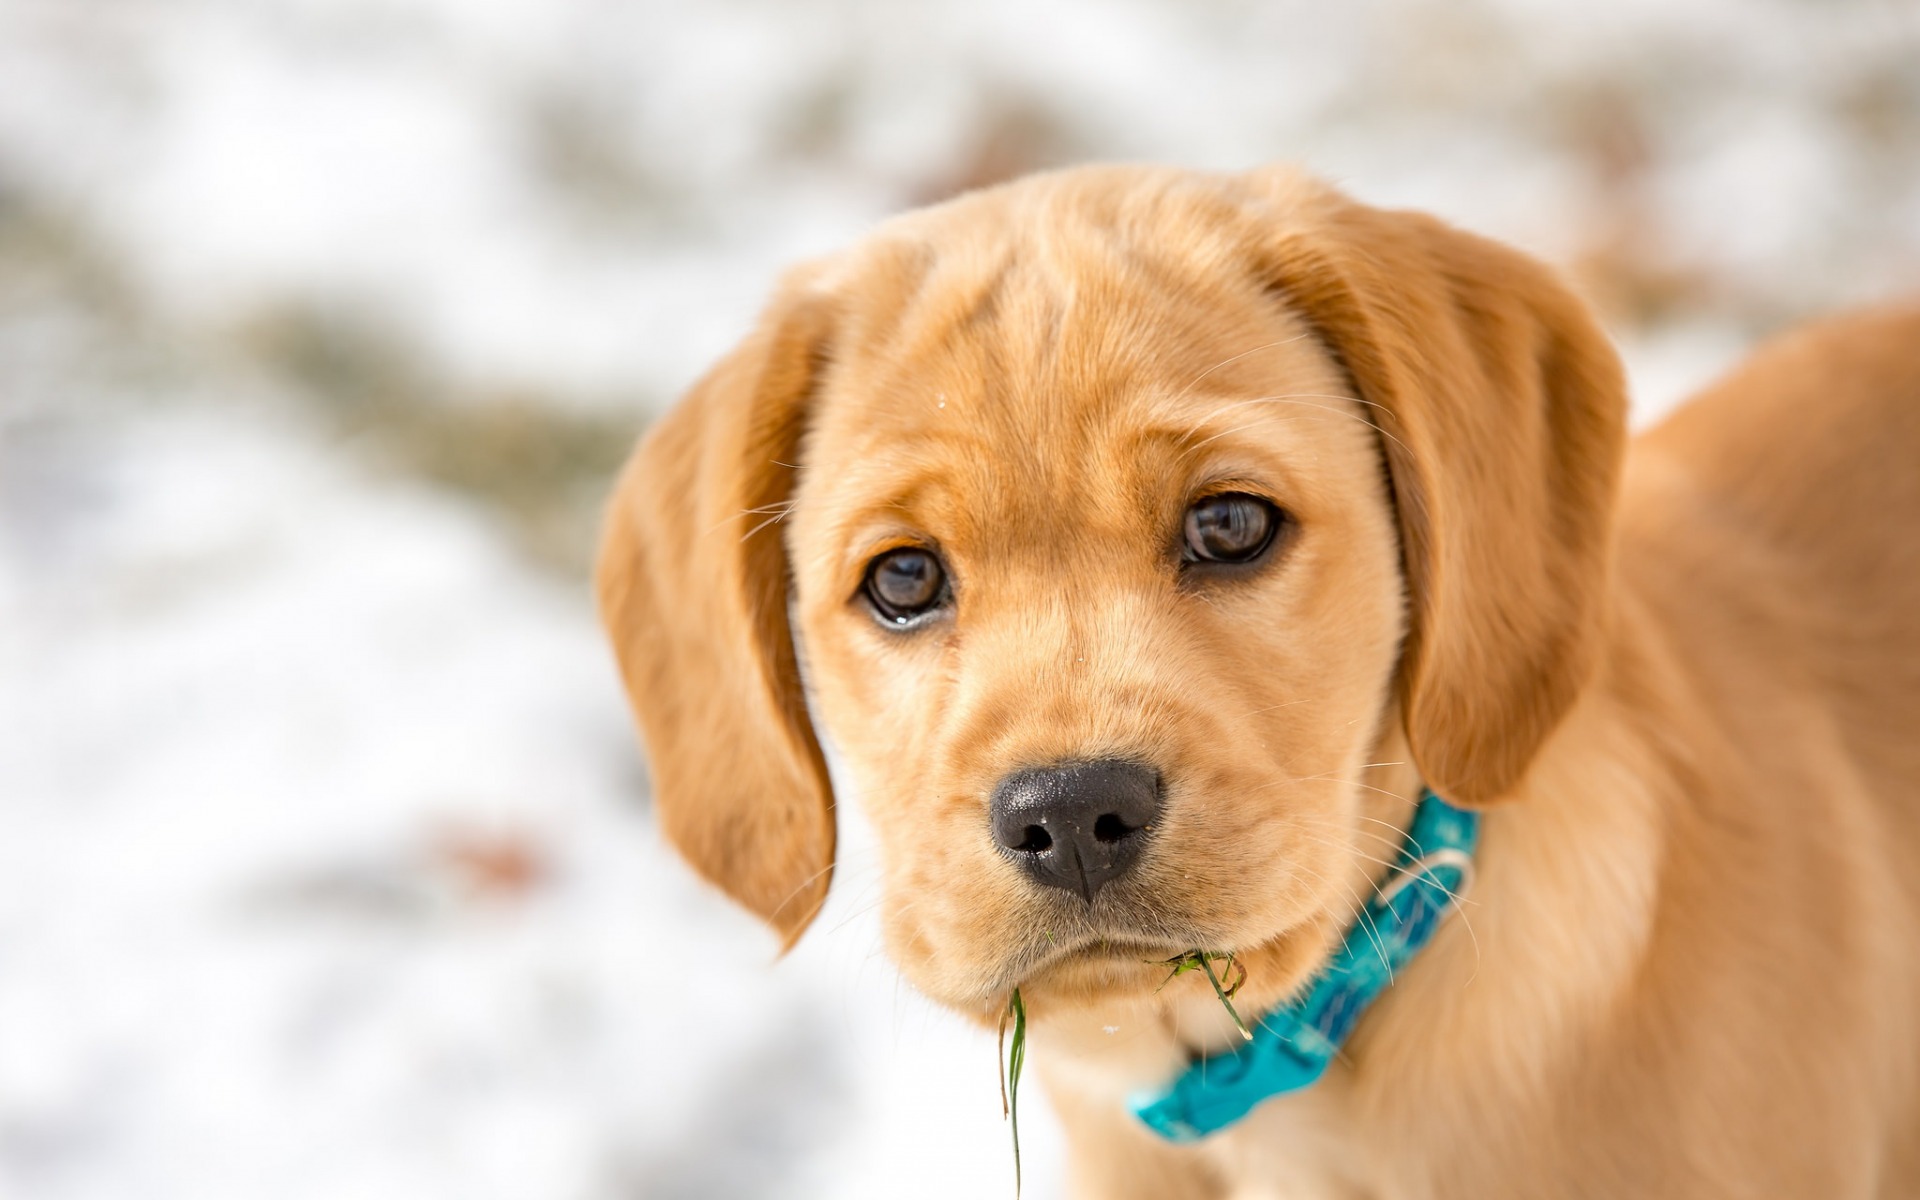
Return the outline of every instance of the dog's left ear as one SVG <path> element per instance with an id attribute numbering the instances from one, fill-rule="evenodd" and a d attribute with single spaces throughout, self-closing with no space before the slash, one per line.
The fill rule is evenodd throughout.
<path id="1" fill-rule="evenodd" d="M 649 752 L 655 806 L 664 831 L 698 871 L 768 922 L 792 945 L 824 903 L 834 858 L 835 831 L 828 771 L 808 715 L 787 616 L 790 573 L 779 520 L 791 493 L 811 395 L 825 354 L 828 301 L 808 287 L 808 270 L 789 276 L 753 331 L 648 432 L 624 469 L 608 509 L 596 576 L 600 611 Z"/>
<path id="2" fill-rule="evenodd" d="M 1287 173 L 1246 176 L 1271 206 L 1257 253 L 1267 281 L 1314 325 L 1345 365 L 1380 435 L 1398 517 L 1411 618 L 1397 684 L 1411 749 L 1428 785 L 1450 800 L 1478 805 L 1511 791 L 1585 684 L 1598 655 L 1611 557 L 1612 515 L 1624 450 L 1626 397 L 1619 359 L 1584 304 L 1539 263 L 1515 251 L 1458 230 L 1423 214 L 1372 209 Z"/>

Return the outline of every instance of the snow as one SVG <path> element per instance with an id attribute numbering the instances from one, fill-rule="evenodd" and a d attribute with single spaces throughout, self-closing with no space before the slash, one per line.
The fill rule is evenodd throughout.
<path id="1" fill-rule="evenodd" d="M 674 861 L 649 826 L 625 715 L 581 589 L 529 574 L 471 514 L 428 490 L 367 477 L 285 422 L 192 412 L 128 417 L 108 429 L 29 430 L 8 451 L 53 460 L 92 497 L 46 545 L 6 529 L 0 704 L 9 828 L 0 860 L 0 1191 L 29 1196 L 448 1196 L 883 1195 L 930 1160 L 960 1195 L 1004 1184 L 992 1046 L 904 995 L 873 955 L 871 873 L 855 837 L 836 903 L 805 950 L 774 966 L 772 939 Z M 528 857 L 524 880 L 486 857 Z"/>
<path id="2" fill-rule="evenodd" d="M 1920 22 L 1908 6 L 1866 3 L 1472 0 L 1369 2 L 886 0 L 153 0 L 139 5 L 0 0 L 0 828 L 0 1197 L 869 1197 L 1009 1195 L 1012 1175 L 990 1041 L 907 990 L 878 950 L 872 841 L 850 814 L 830 908 L 793 955 L 682 865 L 654 832 L 636 744 L 579 575 L 544 567 L 494 501 L 382 452 L 378 434 L 338 420 L 342 400 L 260 348 L 261 327 L 342 316 L 389 339 L 409 373 L 384 385 L 426 412 L 522 400 L 557 418 L 655 413 L 741 331 L 781 266 L 844 242 L 887 213 L 1004 171 L 1097 157 L 1225 167 L 1295 157 L 1375 202 L 1424 207 L 1565 264 L 1621 337 L 1644 424 L 1792 317 L 1910 289 L 1920 272 Z M 1039 1103 L 1022 1122 L 1029 1196 L 1061 1194 L 1059 1133 Z"/>

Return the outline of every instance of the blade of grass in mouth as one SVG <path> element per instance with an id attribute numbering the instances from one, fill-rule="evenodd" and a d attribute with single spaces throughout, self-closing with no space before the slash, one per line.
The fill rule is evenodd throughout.
<path id="1" fill-rule="evenodd" d="M 1215 993 L 1243 1040 L 1252 1041 L 1251 1031 L 1230 1001 L 1246 980 L 1246 968 L 1237 962 L 1232 952 L 1223 953 L 1199 950 L 1191 950 L 1173 958 L 1153 964 L 1170 967 L 1170 974 L 1161 987 L 1181 974 L 1198 969 L 1205 974 Z M 1213 960 L 1222 960 L 1232 983 L 1224 987 L 1212 964 Z"/>
<path id="2" fill-rule="evenodd" d="M 999 1029 L 1003 1117 L 1009 1120 L 1011 1132 L 1016 1184 L 1016 1200 L 1020 1194 L 1022 1185 L 1018 1119 L 1018 1090 L 1024 1064 L 1027 1020 L 1024 1004 L 1018 986 L 1011 990 L 1007 1009 L 1002 1014 Z M 1011 1049 L 1007 1049 L 1007 1026 L 1010 1019 L 1013 1026 Z"/>
<path id="3" fill-rule="evenodd" d="M 1007 1008 L 1001 1014 L 998 1029 L 998 1051 L 1003 1118 L 1009 1121 L 1015 1170 L 1016 1200 L 1021 1193 L 1022 1177 L 1018 1122 L 1018 1091 L 1025 1060 L 1027 1016 L 1020 990 L 1016 985 L 1010 992 Z M 1243 1038 L 1252 1041 L 1251 1032 L 1230 1001 L 1247 979 L 1246 967 L 1236 961 L 1234 954 L 1193 950 L 1155 964 L 1172 968 L 1166 983 L 1181 974 L 1197 969 L 1205 974 L 1217 997 Z M 1211 964 L 1216 959 L 1223 961 L 1230 983 L 1224 985 Z M 1008 1041 L 1009 1022 L 1012 1026 L 1011 1046 Z"/>

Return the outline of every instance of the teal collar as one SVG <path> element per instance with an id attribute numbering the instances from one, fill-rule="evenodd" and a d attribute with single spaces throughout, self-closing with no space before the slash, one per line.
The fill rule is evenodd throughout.
<path id="1" fill-rule="evenodd" d="M 1134 1096 L 1131 1110 L 1152 1130 L 1173 1142 L 1191 1142 L 1231 1125 L 1268 1098 L 1304 1088 L 1320 1078 L 1368 1007 L 1431 937 L 1471 879 L 1478 836 L 1479 815 L 1452 807 L 1430 790 L 1425 792 L 1404 840 L 1392 877 L 1376 890 L 1331 960 L 1307 985 L 1303 997 L 1258 1019 L 1251 1040 L 1238 1048 L 1193 1062 L 1167 1086 Z"/>

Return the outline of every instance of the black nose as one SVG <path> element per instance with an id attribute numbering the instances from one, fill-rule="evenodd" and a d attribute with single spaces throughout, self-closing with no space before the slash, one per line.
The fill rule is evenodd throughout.
<path id="1" fill-rule="evenodd" d="M 1090 904 L 1099 888 L 1131 868 L 1161 810 L 1160 779 L 1154 770 L 1123 760 L 1101 760 L 1020 771 L 1003 779 L 993 793 L 990 809 L 995 841 L 1038 882 L 1076 892 Z"/>

